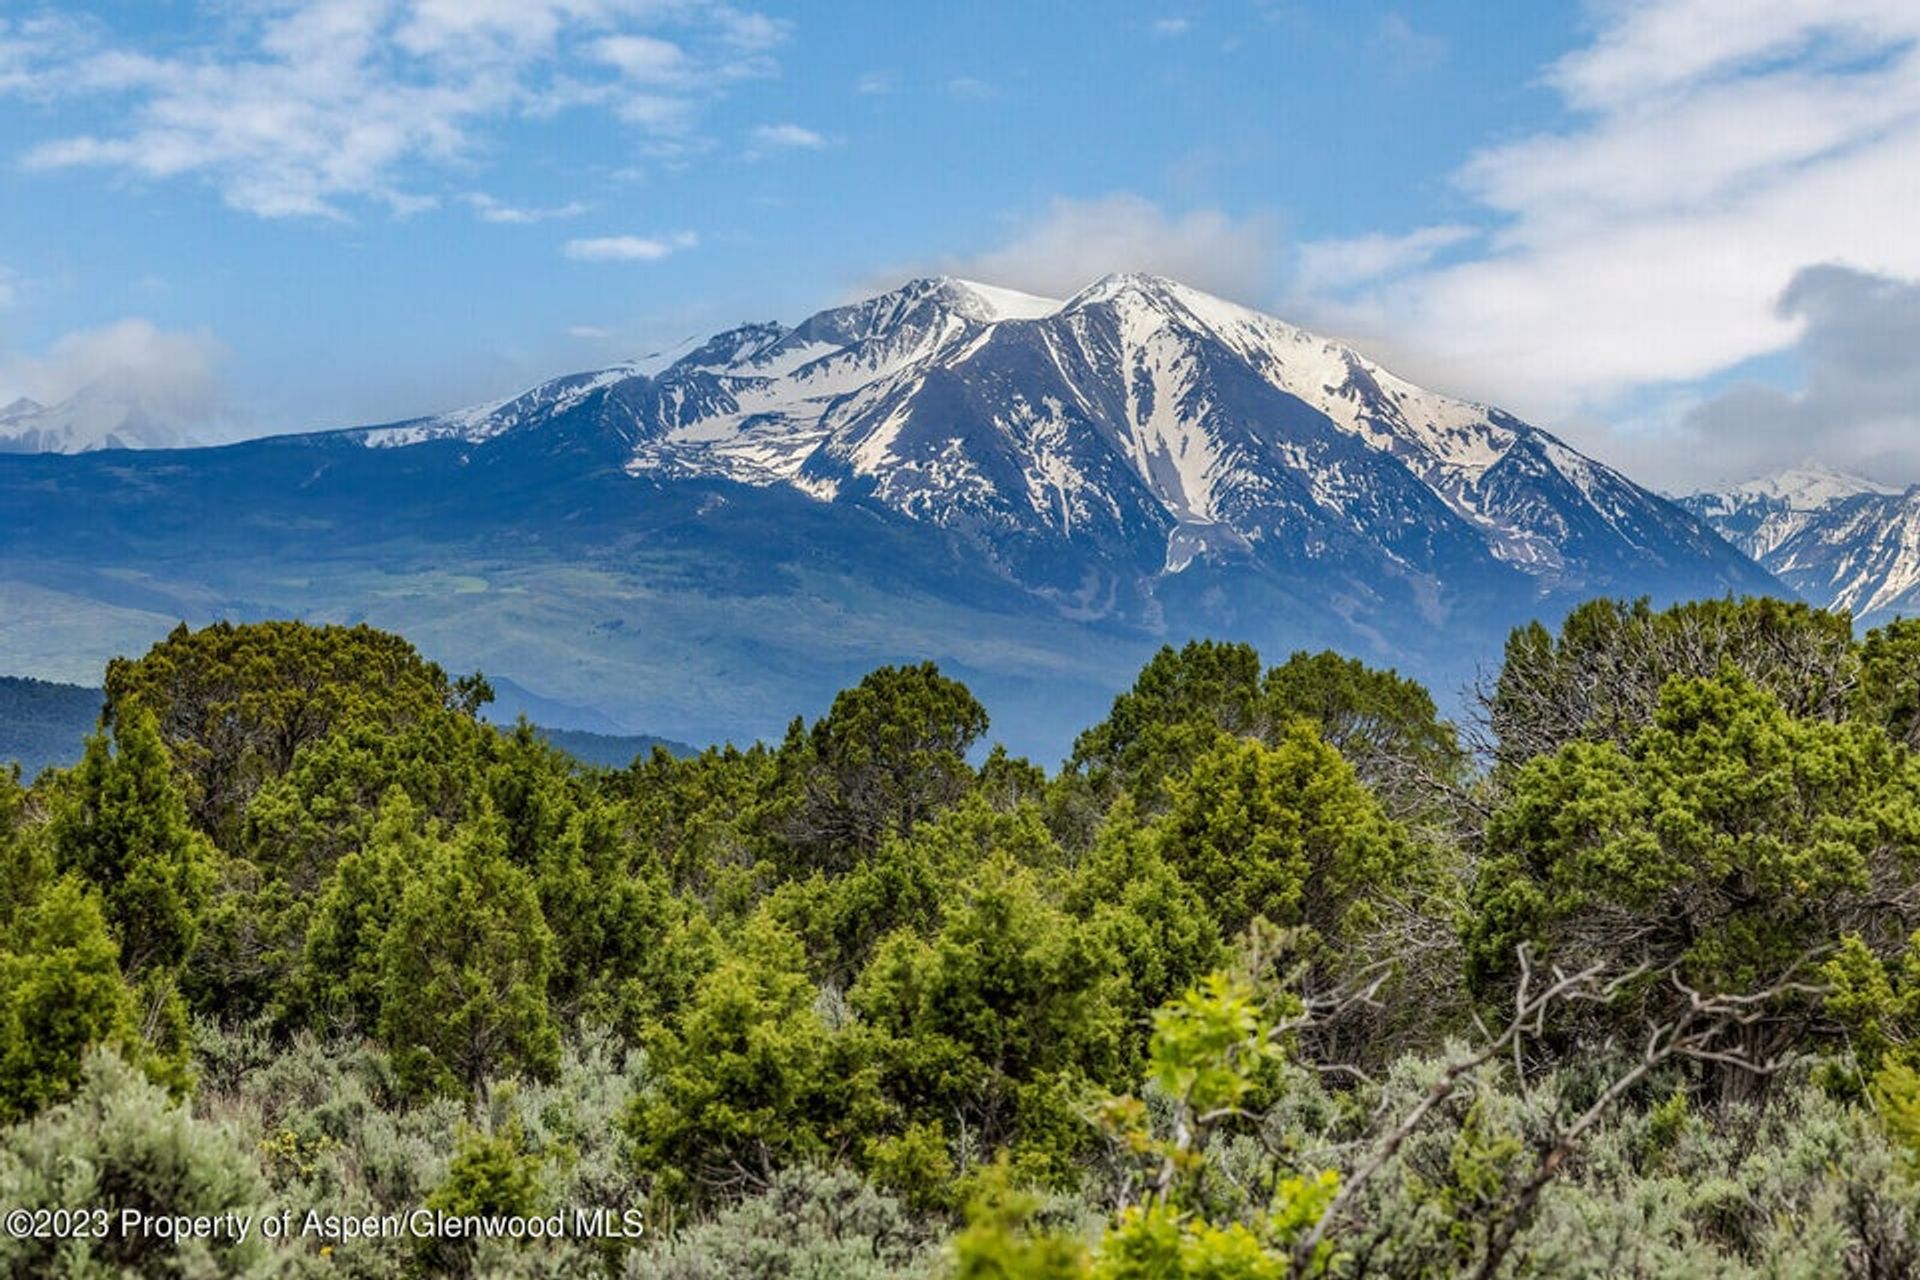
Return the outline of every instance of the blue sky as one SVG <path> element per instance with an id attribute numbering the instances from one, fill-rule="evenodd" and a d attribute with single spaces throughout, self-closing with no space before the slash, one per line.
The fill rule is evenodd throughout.
<path id="1" fill-rule="evenodd" d="M 1566 3 L 820 4 L 719 5 L 699 0 L 177 0 L 141 5 L 0 6 L 0 397 L 57 398 L 106 370 L 136 382 L 172 411 L 239 432 L 344 425 L 445 409 L 748 319 L 788 319 L 919 272 L 948 270 L 1037 291 L 1068 292 L 1108 269 L 1156 269 L 1355 340 L 1421 382 L 1515 407 L 1657 483 L 1768 466 L 1805 447 L 1808 415 L 1820 417 L 1831 460 L 1903 479 L 1915 405 L 1814 400 L 1835 335 L 1872 308 L 1842 291 L 1783 309 L 1779 300 L 1803 270 L 1834 262 L 1897 291 L 1920 274 L 1920 21 L 1907 1 Z M 1728 395 L 1773 412 L 1728 414 Z"/>

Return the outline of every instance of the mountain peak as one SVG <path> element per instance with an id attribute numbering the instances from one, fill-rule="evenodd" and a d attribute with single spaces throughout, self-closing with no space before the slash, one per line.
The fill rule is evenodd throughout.
<path id="1" fill-rule="evenodd" d="M 1061 310 L 1070 312 L 1104 304 L 1121 311 L 1173 317 L 1224 338 L 1234 333 L 1257 342 L 1276 335 L 1291 341 L 1306 341 L 1331 348 L 1334 344 L 1271 315 L 1162 275 L 1139 272 L 1119 272 L 1103 276 L 1067 301 Z M 1341 347 L 1341 356 L 1354 354 Z"/>
<path id="2" fill-rule="evenodd" d="M 1681 500 L 1683 506 L 1707 520 L 1718 532 L 1814 605 L 1850 611 L 1858 624 L 1872 626 L 1896 616 L 1914 616 L 1920 594 L 1920 485 L 1905 491 L 1809 461 L 1797 467 L 1717 491 L 1697 493 Z"/>
<path id="3" fill-rule="evenodd" d="M 1809 460 L 1796 467 L 1734 485 L 1723 491 L 1726 496 L 1748 499 L 1765 499 L 1783 502 L 1790 510 L 1801 511 L 1815 510 L 1841 499 L 1867 493 L 1885 495 L 1898 494 L 1900 490 L 1853 474 L 1840 471 L 1815 461 Z"/>
<path id="4" fill-rule="evenodd" d="M 577 701 L 586 687 L 635 688 L 660 725 L 760 702 L 768 681 L 817 678 L 849 644 L 878 661 L 947 653 L 969 675 L 1003 661 L 1018 695 L 1049 706 L 1092 654 L 1143 652 L 1162 638 L 1218 633 L 1287 651 L 1341 644 L 1393 664 L 1442 663 L 1460 680 L 1509 626 L 1594 595 L 1682 598 L 1778 592 L 1780 585 L 1691 515 L 1509 415 L 1419 388 L 1326 339 L 1162 277 L 1130 272 L 1095 282 L 1066 304 L 947 276 L 908 281 L 887 295 L 821 311 L 790 329 L 750 325 L 680 347 L 657 374 L 639 362 L 569 374 L 469 410 L 316 436 L 150 458 L 0 465 L 0 493 L 21 558 L 72 543 L 103 609 L 125 610 L 109 569 L 144 563 L 163 537 L 172 561 L 219 570 L 164 601 L 263 600 L 268 608 L 344 612 L 340 582 L 420 582 L 381 607 L 431 621 L 463 665 L 572 674 L 553 694 Z M 233 579 L 231 565 L 278 563 L 282 554 L 308 557 L 276 576 Z M 214 495 L 228 518 L 181 522 Z M 88 537 L 45 540 L 41 531 L 73 526 Z M 101 561 L 95 548 L 124 546 L 128 560 Z M 1902 502 L 1861 497 L 1829 511 Z M 126 414 L 101 423 L 124 439 Z M 712 635 L 739 636 L 715 654 Z"/>
<path id="5" fill-rule="evenodd" d="M 777 322 L 749 322 L 724 331 L 698 344 L 689 342 L 671 350 L 676 353 L 672 359 L 657 364 L 665 354 L 634 365 L 634 371 L 652 376 L 667 369 L 716 369 L 725 368 L 749 359 L 776 343 L 787 333 L 785 326 Z"/>
<path id="6" fill-rule="evenodd" d="M 1888 508 L 1901 506 L 1902 491 L 1810 460 L 1792 468 L 1717 490 L 1698 492 L 1681 499 L 1681 505 L 1710 523 L 1724 538 L 1818 604 L 1869 613 L 1886 608 L 1920 583 L 1920 562 L 1913 558 L 1904 534 L 1890 536 L 1909 521 L 1905 511 L 1890 517 Z"/>
<path id="7" fill-rule="evenodd" d="M 1057 312 L 1062 305 L 1060 300 L 949 275 L 913 278 L 890 292 L 870 301 L 891 298 L 912 302 L 927 299 L 965 318 L 985 323 L 1014 319 L 1037 319 Z"/>
<path id="8" fill-rule="evenodd" d="M 1069 301 L 1068 307 L 1113 299 L 1126 294 L 1135 294 L 1157 299 L 1176 299 L 1185 293 L 1204 297 L 1209 296 L 1167 277 L 1143 272 L 1113 272 L 1099 278 L 1084 288 Z"/>
<path id="9" fill-rule="evenodd" d="M 456 436 L 472 444 L 566 419 L 569 431 L 622 451 L 629 476 L 699 477 L 792 489 L 816 501 L 878 507 L 975 541 L 1002 571 L 1074 597 L 1091 589 L 1076 566 L 1083 554 L 1179 575 L 1200 556 L 1212 565 L 1255 559 L 1279 570 L 1346 564 L 1368 584 L 1383 574 L 1426 584 L 1477 575 L 1572 592 L 1641 573 L 1641 559 L 1692 565 L 1721 585 L 1766 582 L 1716 538 L 1615 473 L 1498 410 L 1433 393 L 1388 373 L 1346 346 L 1164 276 L 1127 271 L 1102 277 L 1064 302 L 948 275 L 912 278 L 886 293 L 817 312 L 791 329 L 747 325 L 688 350 L 657 374 L 631 366 L 557 379 L 497 405 L 365 433 L 367 443 L 395 445 Z"/>
<path id="10" fill-rule="evenodd" d="M 193 434 L 183 427 L 178 411 L 155 406 L 123 376 L 101 375 L 51 407 L 23 397 L 0 409 L 0 453 L 78 453 L 101 449 L 161 449 L 193 444 Z"/>
<path id="11" fill-rule="evenodd" d="M 746 322 L 708 337 L 690 336 L 672 344 L 647 353 L 618 367 L 642 376 L 657 377 L 670 369 L 684 367 L 722 366 L 746 357 L 776 341 L 786 333 L 785 326 L 777 322 Z"/>

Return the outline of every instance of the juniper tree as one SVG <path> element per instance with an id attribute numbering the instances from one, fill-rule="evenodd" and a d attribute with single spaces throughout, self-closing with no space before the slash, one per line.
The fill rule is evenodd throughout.
<path id="1" fill-rule="evenodd" d="M 491 1078 L 504 1075 L 545 1076 L 558 1061 L 561 1040 L 547 1001 L 553 962 L 553 937 L 542 916 L 533 879 L 505 857 L 504 838 L 496 823 L 483 820 L 430 847 L 426 860 L 405 886 L 377 950 L 383 979 L 378 1034 L 393 1053 L 403 1080 L 414 1089 L 461 1093 L 478 1102 Z"/>
<path id="2" fill-rule="evenodd" d="M 84 757 L 57 798 L 52 833 L 58 863 L 99 888 L 109 924 L 119 942 L 123 968 L 131 975 L 176 968 L 185 960 L 199 935 L 199 918 L 213 884 L 216 854 L 206 837 L 192 829 L 152 712 L 130 704 L 115 723 L 111 750 L 104 732 L 89 737 Z"/>

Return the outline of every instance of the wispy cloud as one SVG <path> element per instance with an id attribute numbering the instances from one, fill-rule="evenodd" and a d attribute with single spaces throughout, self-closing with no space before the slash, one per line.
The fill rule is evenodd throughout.
<path id="1" fill-rule="evenodd" d="M 891 71 L 873 71 L 862 74 L 856 81 L 854 87 L 856 93 L 864 95 L 884 95 L 893 92 L 896 85 L 896 78 Z"/>
<path id="2" fill-rule="evenodd" d="M 605 36 L 588 45 L 588 52 L 595 59 L 617 69 L 633 84 L 683 88 L 698 72 L 697 64 L 678 43 L 662 38 L 636 34 Z"/>
<path id="3" fill-rule="evenodd" d="M 112 104 L 118 127 L 46 137 L 23 157 L 28 168 L 100 167 L 144 182 L 193 177 L 209 182 L 236 208 L 265 216 L 345 217 L 350 201 L 370 200 L 402 213 L 422 208 L 437 193 L 421 190 L 422 178 L 471 158 L 493 128 L 515 117 L 542 117 L 567 108 L 607 110 L 646 136 L 670 142 L 694 128 L 702 108 L 728 85 L 775 70 L 769 51 L 785 37 L 786 24 L 712 0 L 651 5 L 619 0 L 314 0 L 309 3 L 223 6 L 221 20 L 203 25 L 219 34 L 192 45 L 149 50 L 114 40 L 102 26 L 47 19 L 0 22 L 0 92 L 52 102 L 90 98 Z"/>
<path id="4" fill-rule="evenodd" d="M 1472 227 L 1448 224 L 1422 228 L 1402 235 L 1375 234 L 1302 243 L 1298 248 L 1296 287 L 1307 294 L 1338 294 L 1359 285 L 1371 284 L 1428 264 L 1440 251 L 1472 238 L 1476 233 Z"/>
<path id="5" fill-rule="evenodd" d="M 1446 38 L 1419 30 L 1401 12 L 1391 11 L 1381 17 L 1375 30 L 1375 44 L 1383 56 L 1388 68 L 1398 75 L 1409 76 L 1431 70 L 1446 60 L 1450 47 Z"/>
<path id="6" fill-rule="evenodd" d="M 826 148 L 831 142 L 826 136 L 814 130 L 791 122 L 761 125 L 751 131 L 751 139 L 759 147 L 768 149 L 789 150 L 817 150 Z"/>
<path id="7" fill-rule="evenodd" d="M 604 327 L 592 325 L 572 325 L 566 331 L 568 336 L 579 340 L 597 342 L 608 340 L 613 336 L 612 332 Z"/>
<path id="8" fill-rule="evenodd" d="M 1257 303 L 1268 300 L 1275 274 L 1278 229 L 1263 217 L 1236 218 L 1213 208 L 1174 213 L 1136 194 L 1118 193 L 1091 199 L 1056 198 L 1038 214 L 1021 222 L 1006 241 L 982 253 L 930 263 L 923 266 L 1049 296 L 1067 296 L 1107 273 L 1137 271 L 1163 274 L 1226 296 Z"/>
<path id="9" fill-rule="evenodd" d="M 739 49 L 751 51 L 763 51 L 771 49 L 783 43 L 791 33 L 792 24 L 786 20 L 773 18 L 767 15 L 722 5 L 714 12 L 728 43 Z"/>
<path id="10" fill-rule="evenodd" d="M 91 34 L 87 24 L 77 17 L 44 10 L 38 14 L 22 17 L 0 17 L 0 93 L 31 94 L 38 96 L 40 89 L 38 68 L 45 64 L 71 58 L 87 52 L 91 44 Z"/>
<path id="11" fill-rule="evenodd" d="M 0 405 L 24 397 L 44 405 L 56 405 L 79 395 L 136 411 L 162 426 L 204 428 L 219 414 L 223 396 L 218 370 L 227 349 L 209 330 L 167 330 L 143 318 L 127 318 L 102 326 L 68 332 L 40 354 L 0 350 Z"/>
<path id="12" fill-rule="evenodd" d="M 1000 88 L 992 82 L 973 76 L 960 76 L 948 80 L 945 87 L 949 95 L 959 100 L 973 102 L 986 102 L 1000 98 Z"/>
<path id="13" fill-rule="evenodd" d="M 470 206 L 481 220 L 492 223 L 516 225 L 525 225 L 554 220 L 562 220 L 576 217 L 588 211 L 589 206 L 579 201 L 570 201 L 561 205 L 546 207 L 523 207 L 506 204 L 485 193 L 473 192 L 462 196 L 463 202 Z"/>
<path id="14" fill-rule="evenodd" d="M 1191 20 L 1182 16 L 1168 16 L 1153 20 L 1150 29 L 1154 35 L 1165 38 L 1181 36 L 1189 32 L 1192 25 Z"/>
<path id="15" fill-rule="evenodd" d="M 1572 125 L 1488 147 L 1461 168 L 1458 184 L 1487 214 L 1485 250 L 1363 289 L 1357 308 L 1328 310 L 1348 328 L 1387 338 L 1409 372 L 1430 383 L 1509 401 L 1513 407 L 1548 418 L 1594 411 L 1622 395 L 1707 377 L 1794 343 L 1809 317 L 1773 305 L 1804 267 L 1834 261 L 1897 277 L 1920 277 L 1920 239 L 1913 232 L 1920 168 L 1920 7 L 1894 0 L 1834 0 L 1820 5 L 1752 4 L 1745 0 L 1654 0 L 1600 7 L 1592 40 L 1548 69 L 1544 79 L 1574 115 Z"/>
<path id="16" fill-rule="evenodd" d="M 598 262 L 649 262 L 663 259 L 675 253 L 695 247 L 698 243 L 698 235 L 688 230 L 663 236 L 646 236 L 626 235 L 572 239 L 563 246 L 564 256 L 577 261 Z"/>

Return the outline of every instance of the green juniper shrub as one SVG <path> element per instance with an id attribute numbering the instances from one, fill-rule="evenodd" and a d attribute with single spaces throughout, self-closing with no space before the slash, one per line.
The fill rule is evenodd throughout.
<path id="1" fill-rule="evenodd" d="M 413 1089 L 456 1090 L 477 1099 L 488 1081 L 498 1075 L 546 1076 L 556 1069 L 561 1038 L 547 999 L 555 949 L 531 876 L 508 859 L 500 824 L 485 818 L 430 849 L 425 863 L 401 893 L 393 918 L 377 945 L 383 991 L 377 1033 L 394 1056 L 402 1079 Z"/>
<path id="2" fill-rule="evenodd" d="M 1078 1110 L 1091 1090 L 1118 1085 L 1126 1070 L 1125 981 L 1118 956 L 1103 932 L 1068 915 L 1050 895 L 1039 875 L 999 853 L 959 886 L 938 930 L 926 937 L 903 928 L 882 942 L 849 996 L 854 1007 L 883 1037 L 880 1059 L 886 1091 L 912 1117 L 944 1126 L 955 1140 L 963 1133 L 979 1155 L 1010 1149 L 1023 1164 L 1065 1183 L 1093 1135 Z"/>
<path id="3" fill-rule="evenodd" d="M 816 989 L 806 976 L 802 945 L 794 935 L 767 915 L 756 916 L 672 1024 L 659 1030 L 649 1045 L 650 1086 L 626 1117 L 638 1175 L 664 1203 L 677 1199 L 701 1207 L 768 1186 L 779 1169 L 803 1163 L 845 1160 L 885 1124 L 891 1111 L 879 1088 L 876 1038 L 860 1024 L 835 1025 L 823 1014 Z"/>
<path id="4" fill-rule="evenodd" d="M 1892 952 L 1905 942 L 1878 903 L 1902 894 L 1920 871 L 1920 766 L 1877 725 L 1792 716 L 1775 696 L 1729 666 L 1712 678 L 1671 680 L 1651 717 L 1626 746 L 1577 740 L 1521 766 L 1490 823 L 1468 931 L 1469 978 L 1481 991 L 1498 992 L 1513 980 L 1518 945 L 1531 944 L 1539 961 L 1572 970 L 1594 963 L 1644 973 L 1620 999 L 1595 1012 L 1595 1036 L 1670 1014 L 1691 999 L 1685 992 L 1733 993 L 1781 990 L 1769 1014 L 1742 1027 L 1742 1047 L 1759 1063 L 1773 1058 L 1797 1038 L 1811 1044 L 1820 1002 L 1805 989 L 1817 980 L 1817 959 L 1850 932 L 1873 936 L 1878 953 Z M 1745 1090 L 1765 1083 L 1751 1072 L 1719 1071 L 1721 1087 Z"/>
<path id="5" fill-rule="evenodd" d="M 1920 628 L 1897 622 L 1856 640 L 1846 617 L 1777 601 L 1713 601 L 1666 609 L 1602 600 L 1515 635 L 1484 710 L 1497 740 L 1475 761 L 1426 691 L 1395 673 L 1323 652 L 1265 667 L 1249 645 L 1200 641 L 1156 654 L 1056 772 L 984 747 L 981 703 L 930 663 L 880 668 L 777 743 L 581 770 L 526 727 L 482 723 L 483 680 L 452 680 L 394 635 L 289 622 L 184 630 L 109 672 L 105 725 L 73 768 L 0 781 L 0 1205 L 371 1215 L 532 1213 L 577 1206 L 644 1219 L 640 1239 L 229 1242 L 0 1240 L 0 1273 L 40 1277 L 709 1278 L 1137 1278 L 1890 1277 L 1920 1274 L 1920 649 Z"/>
<path id="6" fill-rule="evenodd" d="M 399 636 L 368 627 L 314 626 L 289 620 L 240 624 L 220 622 L 195 632 L 182 625 L 140 659 L 111 661 L 105 677 L 107 723 L 117 725 L 135 704 L 156 715 L 159 732 L 183 778 L 190 812 L 198 828 L 226 844 L 253 793 L 267 780 L 288 771 L 303 746 L 359 724 L 393 733 L 447 710 L 470 718 L 493 694 L 478 675 L 453 681 Z"/>

